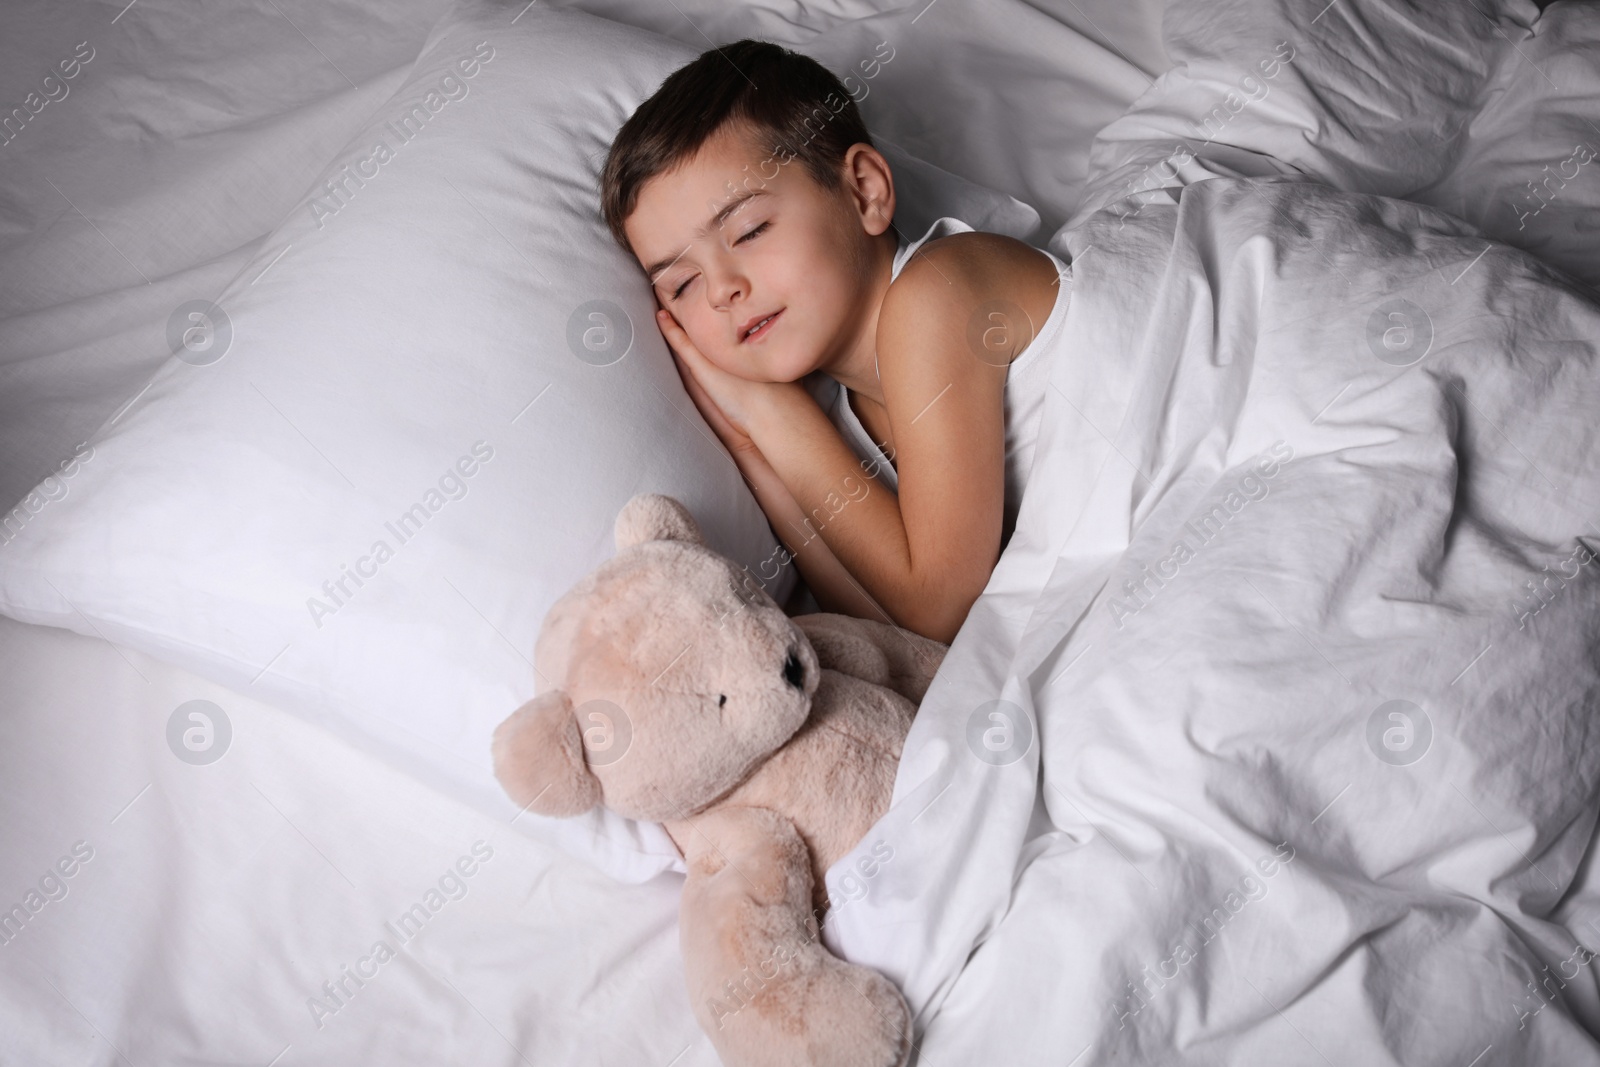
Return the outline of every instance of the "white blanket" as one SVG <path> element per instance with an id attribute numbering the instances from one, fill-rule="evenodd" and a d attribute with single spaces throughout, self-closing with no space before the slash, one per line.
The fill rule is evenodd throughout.
<path id="1" fill-rule="evenodd" d="M 893 853 L 827 928 L 840 951 L 892 974 L 920 1013 L 937 1007 L 1012 901 L 1036 891 L 1035 867 L 1055 895 L 1036 948 L 1028 1017 L 1086 1063 L 1189 1050 L 1204 1062 L 1474 1062 L 1600 1063 L 1590 1032 L 1600 1017 L 1591 959 L 1600 930 L 1569 930 L 1549 917 L 1574 880 L 1594 828 L 1600 751 L 1593 740 L 1600 571 L 1600 442 L 1592 414 L 1600 408 L 1600 307 L 1534 260 L 1431 208 L 1294 181 L 1210 179 L 1128 214 L 1102 210 L 1066 236 L 1076 287 L 1016 535 L 925 700 L 907 744 L 893 809 L 863 846 Z M 1028 828 L 1036 795 L 1049 821 Z"/>

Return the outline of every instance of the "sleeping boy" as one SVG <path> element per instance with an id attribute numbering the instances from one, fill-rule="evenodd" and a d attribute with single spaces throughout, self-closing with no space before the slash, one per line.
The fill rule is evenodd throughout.
<path id="1" fill-rule="evenodd" d="M 668 77 L 619 129 L 601 174 L 602 212 L 613 236 L 645 270 L 658 303 L 657 318 L 689 395 L 734 459 L 820 608 L 895 624 L 941 642 L 950 642 L 988 581 L 1010 532 L 1048 374 L 1046 353 L 1059 336 L 1069 296 L 1064 261 L 1008 236 L 975 231 L 959 219 L 943 217 L 914 242 L 895 230 L 894 177 L 840 80 L 817 62 L 769 42 L 746 40 L 710 50 Z M 830 417 L 804 381 L 818 371 L 840 384 L 837 413 Z"/>

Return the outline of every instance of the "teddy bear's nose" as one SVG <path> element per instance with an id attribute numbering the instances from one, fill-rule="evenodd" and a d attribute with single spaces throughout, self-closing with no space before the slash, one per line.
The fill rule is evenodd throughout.
<path id="1" fill-rule="evenodd" d="M 804 676 L 804 668 L 796 652 L 791 648 L 784 663 L 783 671 L 785 679 L 788 683 L 798 689 L 803 688 Z"/>

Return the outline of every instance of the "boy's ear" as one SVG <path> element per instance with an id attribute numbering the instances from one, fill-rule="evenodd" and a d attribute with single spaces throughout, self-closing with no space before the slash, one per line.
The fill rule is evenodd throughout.
<path id="1" fill-rule="evenodd" d="M 529 701 L 498 726 L 493 737 L 492 750 L 495 775 L 513 801 L 526 810 L 550 816 L 565 817 L 586 813 L 602 800 L 602 787 L 587 766 L 584 747 L 572 703 L 563 689 L 551 689 Z"/>
<path id="2" fill-rule="evenodd" d="M 614 525 L 614 537 L 618 551 L 651 540 L 674 540 L 704 545 L 704 538 L 693 516 L 683 504 L 669 496 L 653 493 L 640 493 L 631 498 L 619 513 Z"/>

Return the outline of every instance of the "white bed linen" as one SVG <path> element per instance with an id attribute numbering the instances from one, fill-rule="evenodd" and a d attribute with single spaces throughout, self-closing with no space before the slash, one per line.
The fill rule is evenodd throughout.
<path id="1" fill-rule="evenodd" d="M 58 101 L 46 104 L 0 152 L 0 487 L 7 511 L 136 391 L 171 353 L 165 338 L 167 317 L 184 300 L 214 296 L 250 261 L 263 237 L 281 221 L 352 132 L 401 84 L 431 25 L 449 6 L 448 0 L 409 0 L 375 7 L 364 0 L 336 0 L 327 4 L 246 0 L 207 26 L 196 26 L 184 5 L 145 0 L 118 17 L 123 4 L 62 5 L 40 1 L 9 5 L 0 44 L 0 106 L 9 114 L 82 41 L 95 51 Z"/>
<path id="2" fill-rule="evenodd" d="M 932 1019 L 927 1034 L 976 1051 L 962 1024 L 1013 959 L 971 971 L 997 928 L 1025 961 L 1040 1011 L 1029 1038 L 1095 1062 L 1456 1063 L 1600 1063 L 1595 969 L 1600 931 L 1568 925 L 1561 913 L 1594 836 L 1600 773 L 1593 719 L 1600 694 L 1600 559 L 1600 533 L 1587 518 L 1600 496 L 1600 305 L 1521 252 L 1484 243 L 1465 223 L 1406 202 L 1342 194 L 1311 183 L 1215 179 L 1184 188 L 1177 205 L 1150 205 L 1125 225 L 1104 211 L 1062 242 L 1076 265 L 1068 350 L 1100 355 L 1060 366 L 1014 540 L 924 700 L 906 745 L 892 809 L 868 836 L 895 856 L 826 930 L 841 952 L 890 974 Z M 1395 299 L 1432 309 L 1432 350 L 1404 368 L 1379 357 L 1366 337 Z M 1010 763 L 987 765 L 977 735 L 996 696 L 1012 703 L 1020 742 Z M 1557 571 L 1568 577 L 1520 612 L 1525 582 Z M 946 1025 L 935 1012 L 967 981 L 966 1007 Z M 1525 985 L 1559 971 L 1549 1003 Z M 1030 826 L 1041 777 L 1048 823 Z"/>
<path id="3" fill-rule="evenodd" d="M 1060 375 L 1014 540 L 925 700 L 904 754 L 893 809 L 870 836 L 897 856 L 825 934 L 840 951 L 892 974 L 944 1047 L 1005 1059 L 1043 1043 L 1080 1062 L 1596 1063 L 1595 900 L 1587 873 L 1596 813 L 1596 587 L 1567 582 L 1527 635 L 1518 629 L 1520 583 L 1574 562 L 1578 535 L 1600 549 L 1593 412 L 1600 403 L 1600 308 L 1579 282 L 1448 217 L 1298 182 L 1334 144 L 1309 136 L 1292 166 L 1251 151 L 1254 135 L 1283 139 L 1267 111 L 1226 130 L 1130 201 L 1126 179 L 1172 149 L 1159 126 L 1143 141 L 1130 121 L 1097 158 L 1086 204 L 1050 245 L 1073 258 L 1078 286 L 1066 329 L 1085 361 Z M 1222 498 L 1277 441 L 1297 451 L 1219 542 L 1178 563 L 1170 553 L 1184 522 Z M 995 697 L 1010 701 L 1038 736 L 1014 764 L 988 768 L 972 752 Z M 1431 755 L 1407 768 L 1377 759 L 1395 697 L 1431 709 Z M 1405 135 L 1340 160 L 1353 185 L 1431 173 Z M 1485 86 L 1501 84 L 1521 56 L 1511 36 L 1471 61 Z M 1220 946 L 1181 953 L 1189 928 L 1230 900 Z M 1145 606 L 1122 586 L 1164 559 L 1179 577 Z M 1314 78 L 1299 90 L 1323 125 L 1338 127 L 1340 98 Z M 1600 70 L 1573 60 L 1562 96 L 1600 100 Z M 1234 4 L 1271 40 L 1273 4 Z M 1206 180 L 1239 172 L 1283 176 L 1275 185 Z M 1552 5 L 1564 21 L 1600 18 L 1596 6 Z M 1393 69 L 1397 94 L 1435 71 Z M 1223 35 L 1189 43 L 1239 60 Z M 971 1029 L 1000 1005 L 1010 1027 Z M 1407 343 L 1421 362 L 1401 381 Z M 1187 30 L 1226 34 L 1228 18 Z"/>
<path id="4" fill-rule="evenodd" d="M 640 1063 L 715 1064 L 685 1003 L 676 942 L 677 877 L 623 887 L 275 707 L 100 640 L 0 619 L 0 714 L 10 741 L 0 762 L 0 899 L 17 904 L 79 840 L 94 853 L 0 952 L 0 1063 Z M 64 9 L 48 2 L 12 5 L 0 43 L 0 103 L 15 104 L 83 40 L 96 48 L 64 99 L 48 104 L 0 154 L 0 494 L 7 508 L 62 462 L 167 359 L 166 318 L 180 302 L 221 291 L 258 253 L 261 240 L 301 199 L 317 172 L 403 80 L 446 0 L 381 5 L 251 0 L 210 21 L 181 4 L 144 0 Z M 1156 2 L 995 5 L 986 32 L 1003 43 L 1008 26 L 1046 11 L 1104 53 L 1075 75 L 1099 108 L 1048 101 L 1063 126 L 1025 162 L 1000 160 L 952 135 L 942 157 L 965 176 L 1036 172 L 1051 150 L 1087 151 L 1087 138 L 1163 67 Z M 754 34 L 790 43 L 893 6 L 877 3 L 726 5 L 714 0 L 661 4 L 590 2 L 572 5 L 666 32 L 694 46 Z M 385 929 L 480 839 L 496 852 L 454 900 L 365 985 L 331 1016 L 323 986 L 366 958 Z M 168 746 L 165 727 L 178 705 L 199 698 L 225 706 L 235 732 L 227 755 L 209 767 L 182 763 Z M 960 47 L 959 35 L 930 15 L 917 23 L 925 46 Z M 307 999 L 322 995 L 321 1027 Z M 923 78 L 940 75 L 923 55 Z M 918 93 L 916 77 L 894 91 Z"/>
<path id="5" fill-rule="evenodd" d="M 0 1064 L 117 1064 L 581 1064 L 666 1062 L 711 1067 L 717 1059 L 694 1023 L 683 989 L 677 942 L 678 878 L 629 887 L 423 785 L 302 719 L 144 655 L 66 631 L 0 619 L 0 706 L 11 742 L 0 749 L 0 905 L 9 911 L 79 841 L 93 856 L 63 882 L 66 896 L 48 902 L 0 947 Z M 192 700 L 210 700 L 228 716 L 233 736 L 221 758 L 205 766 L 183 762 L 168 746 L 164 727 L 174 710 Z M 426 896 L 464 855 L 474 873 L 448 882 L 434 902 Z M 413 905 L 432 903 L 425 922 L 396 926 Z M 341 982 L 346 992 L 331 1001 L 323 983 Z M 394 957 L 380 962 L 376 943 L 387 943 Z"/>
<path id="6" fill-rule="evenodd" d="M 2 892 L 16 898 L 76 840 L 95 841 L 96 855 L 12 946 L 0 947 L 0 1048 L 27 1062 L 254 1062 L 303 1063 L 398 1062 L 668 1062 L 713 1064 L 682 1001 L 675 936 L 676 878 L 623 889 L 504 830 L 491 838 L 481 816 L 422 788 L 313 727 L 144 658 L 74 634 L 0 622 L 0 708 L 12 733 L 0 776 Z M 71 171 L 104 166 L 106 101 L 70 120 L 94 63 L 69 98 L 43 112 L 64 140 L 23 168 L 0 156 L 0 195 L 29 206 L 0 249 L 0 276 L 17 299 L 0 320 L 0 498 L 15 499 L 55 465 L 166 355 L 160 334 L 168 311 L 194 287 L 224 284 L 361 118 L 399 83 L 439 4 L 394 11 L 391 31 L 329 53 L 347 73 L 362 54 L 373 60 L 357 91 L 327 70 L 311 42 L 331 49 L 317 8 L 280 5 L 304 36 L 223 33 L 198 43 L 139 30 L 115 89 L 144 108 L 119 114 L 117 131 L 154 130 L 149 138 L 128 140 L 88 204 L 61 185 L 85 215 L 38 199 L 48 159 Z M 1159 871 L 1163 855 L 1126 830 L 1127 812 L 1087 818 L 1025 782 L 961 815 L 924 818 L 946 838 L 975 844 L 969 887 L 947 886 L 925 898 L 930 911 L 882 929 L 935 963 L 911 985 L 923 1007 L 922 1062 L 1092 1062 L 1113 1000 L 1078 992 L 1157 959 L 1096 951 L 1119 932 L 1094 925 L 1104 901 L 1152 893 L 1118 849 Z M 1349 997 L 1352 1040 L 1379 1042 L 1355 956 L 1297 1013 L 1268 982 L 1253 1009 L 1243 1004 L 1235 971 L 1252 963 L 1254 905 L 1204 960 L 1218 997 L 1186 1000 L 1186 1024 L 1155 1038 L 1160 1010 L 1144 1014 L 1142 1061 L 1322 1063 L 1297 1030 L 1333 995 Z M 369 949 L 362 931 L 413 899 L 480 836 L 497 848 L 466 899 L 448 904 L 414 947 L 317 1031 L 304 998 Z M 1018 648 L 1042 574 L 1020 553 L 1000 570 L 953 654 L 965 690 L 1018 698 L 1043 679 L 1017 676 L 1003 650 Z M 121 4 L 78 8 L 69 33 L 51 4 L 9 13 L 0 83 L 13 97 L 33 76 L 14 57 L 54 56 L 110 25 Z M 238 708 L 235 750 L 210 768 L 184 765 L 167 750 L 160 728 L 176 703 L 200 696 Z M 1135 68 L 1160 73 L 1159 5 L 1037 4 L 1092 36 L 1106 30 Z M 268 65 L 274 77 L 219 103 L 215 115 L 266 100 L 262 113 L 228 120 L 238 140 L 183 136 L 159 122 L 180 82 L 223 87 Z M 1562 840 L 1560 876 L 1578 879 L 1555 917 L 1576 933 L 1600 918 L 1574 829 Z M 1580 987 L 1567 1008 L 1531 1014 L 1551 1044 L 1590 1057 L 1591 993 Z M 941 802 L 927 775 L 964 738 L 910 747 L 897 802 Z M 1054 674 L 1069 663 L 1070 636 L 1037 630 L 1025 662 Z M 1484 952 L 1527 963 L 1533 957 L 1479 906 Z M 1262 902 L 1312 890 L 1293 863 L 1276 873 Z M 947 692 L 928 705 L 927 723 L 972 710 Z M 1319 827 L 1347 817 L 1300 798 L 1296 813 Z M 985 162 L 951 154 L 940 165 L 982 181 Z M 1451 1062 L 1453 1034 L 1405 1062 Z M 151 284 L 121 258 L 130 248 L 169 248 L 158 261 L 132 258 Z M 370 30 L 367 4 L 327 8 Z M 1046 759 L 1079 805 L 1072 765 Z M 1097 435 L 1082 434 L 1109 470 L 1120 462 Z M 252 177 L 285 163 L 277 181 L 241 182 L 230 162 Z M 1144 937 L 1147 915 L 1132 907 L 1118 917 Z M 1411 1003 L 1396 998 L 1397 1011 L 1446 1027 Z M 1068 218 L 1077 203 L 1034 204 Z M 982 905 L 965 913 L 960 895 L 970 888 Z M 1497 859 L 1526 842 L 1512 830 Z M 1504 1045 L 1480 1063 L 1509 1062 Z M 96 237 L 91 218 L 123 251 Z M 1559 933 L 1535 920 L 1535 937 Z"/>

